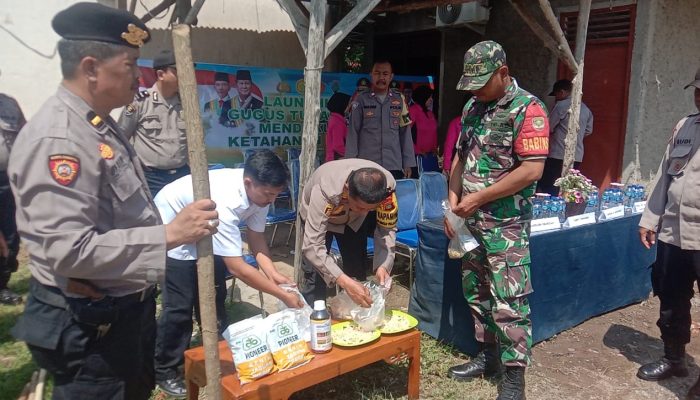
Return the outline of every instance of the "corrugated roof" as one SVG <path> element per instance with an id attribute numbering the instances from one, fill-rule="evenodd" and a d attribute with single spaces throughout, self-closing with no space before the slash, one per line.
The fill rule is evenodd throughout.
<path id="1" fill-rule="evenodd" d="M 294 32 L 294 28 L 289 17 L 281 8 L 275 0 L 206 0 L 203 5 L 198 15 L 198 27 L 248 30 L 257 32 L 282 31 Z M 146 24 L 152 29 L 167 29 L 174 8 L 174 4 L 167 10 L 158 15 Z M 137 16 L 141 17 L 161 2 L 161 0 L 138 0 L 135 12 Z"/>

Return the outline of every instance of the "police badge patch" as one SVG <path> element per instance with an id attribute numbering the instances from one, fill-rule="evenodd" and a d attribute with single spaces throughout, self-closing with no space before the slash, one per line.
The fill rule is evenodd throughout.
<path id="1" fill-rule="evenodd" d="M 534 129 L 539 131 L 540 130 L 544 129 L 545 125 L 545 121 L 544 117 L 534 117 L 532 120 L 532 125 Z"/>
<path id="2" fill-rule="evenodd" d="M 127 104 L 125 111 L 125 115 L 132 115 L 135 111 L 136 110 L 133 104 L 129 104 L 128 106 Z"/>
<path id="3" fill-rule="evenodd" d="M 395 193 L 393 193 L 384 199 L 379 205 L 376 209 L 376 214 L 377 224 L 383 228 L 392 229 L 396 227 L 398 216 L 398 212 L 397 199 Z"/>
<path id="4" fill-rule="evenodd" d="M 99 148 L 100 154 L 102 158 L 106 160 L 110 160 L 113 159 L 114 155 L 112 148 L 108 145 L 103 143 L 100 143 Z"/>
<path id="5" fill-rule="evenodd" d="M 70 185 L 76 178 L 79 172 L 80 166 L 80 160 L 76 157 L 65 155 L 50 155 L 48 164 L 52 177 L 56 182 L 64 186 Z"/>

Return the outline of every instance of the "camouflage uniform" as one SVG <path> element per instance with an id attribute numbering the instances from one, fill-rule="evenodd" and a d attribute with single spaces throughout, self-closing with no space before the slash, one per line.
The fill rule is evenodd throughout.
<path id="1" fill-rule="evenodd" d="M 531 361 L 530 349 L 532 342 L 529 304 L 526 296 L 533 291 L 530 282 L 529 226 L 531 215 L 531 203 L 528 199 L 534 194 L 535 182 L 513 195 L 504 197 L 481 206 L 468 221 L 467 226 L 481 245 L 463 258 L 463 291 L 474 316 L 477 341 L 492 344 L 498 339 L 501 344 L 501 361 L 508 366 L 527 366 Z M 462 193 L 475 193 L 501 180 L 524 160 L 546 159 L 549 129 L 545 109 L 540 100 L 522 89 L 513 78 L 503 97 L 487 104 L 471 99 L 465 106 L 462 118 L 463 129 L 457 146 L 460 159 L 464 164 L 462 179 Z M 461 81 L 458 88 L 470 91 L 469 84 Z M 472 75 L 485 76 L 478 69 Z M 489 73 L 484 79 L 491 78 Z"/>

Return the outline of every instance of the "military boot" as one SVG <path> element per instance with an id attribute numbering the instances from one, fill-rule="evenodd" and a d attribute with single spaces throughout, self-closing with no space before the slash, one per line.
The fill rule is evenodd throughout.
<path id="1" fill-rule="evenodd" d="M 666 379 L 673 376 L 684 377 L 688 376 L 688 371 L 685 359 L 685 344 L 664 344 L 664 356 L 660 359 L 641 366 L 638 370 L 637 377 L 643 380 L 650 381 L 657 381 Z"/>
<path id="2" fill-rule="evenodd" d="M 499 394 L 496 400 L 525 400 L 525 367 L 513 366 L 507 366 L 505 371 L 504 378 L 500 386 Z"/>
<path id="3" fill-rule="evenodd" d="M 698 377 L 698 379 L 694 385 L 693 385 L 689 391 L 686 396 L 686 400 L 700 400 L 700 377 Z"/>
<path id="4" fill-rule="evenodd" d="M 498 343 L 487 343 L 482 345 L 482 350 L 472 359 L 467 363 L 449 368 L 448 375 L 453 379 L 461 381 L 468 381 L 475 378 L 496 378 L 501 376 L 502 372 L 502 367 L 500 359 L 500 349 Z"/>

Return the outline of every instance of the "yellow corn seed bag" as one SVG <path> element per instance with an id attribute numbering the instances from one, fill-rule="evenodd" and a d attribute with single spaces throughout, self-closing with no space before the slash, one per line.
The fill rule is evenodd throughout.
<path id="1" fill-rule="evenodd" d="M 248 383 L 274 372 L 276 368 L 269 348 L 267 344 L 266 331 L 266 325 L 263 321 L 262 316 L 259 315 L 230 325 L 223 334 L 232 352 L 235 365 L 241 385 Z"/>
<path id="2" fill-rule="evenodd" d="M 288 309 L 270 315 L 265 319 L 268 327 L 267 338 L 268 345 L 277 368 L 280 370 L 288 370 L 305 364 L 311 360 L 313 356 L 308 347 L 307 343 L 301 336 L 295 313 L 293 309 Z"/>

